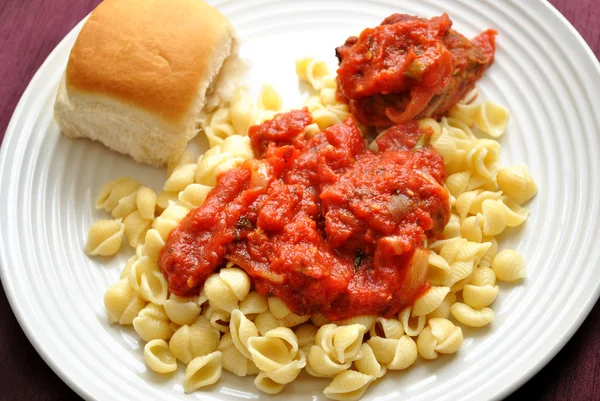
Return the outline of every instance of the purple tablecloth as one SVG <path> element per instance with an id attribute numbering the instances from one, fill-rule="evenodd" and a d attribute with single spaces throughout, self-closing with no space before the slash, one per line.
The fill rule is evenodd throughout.
<path id="1" fill-rule="evenodd" d="M 94 0 L 0 0 L 0 141 L 3 136 L 16 104 L 31 78 L 49 53 L 68 32 L 79 21 L 101 1 Z M 600 303 L 598 303 L 582 326 L 561 352 L 539 373 L 507 400 L 543 400 L 547 401 L 580 400 L 600 400 Z M 5 295 L 0 290 L 0 363 L 1 367 L 0 400 L 14 400 L 63 401 L 80 399 L 77 395 L 55 375 L 34 350 L 22 332 L 10 308 Z M 550 0 L 574 25 L 593 49 L 596 55 L 600 57 L 600 0 Z"/>

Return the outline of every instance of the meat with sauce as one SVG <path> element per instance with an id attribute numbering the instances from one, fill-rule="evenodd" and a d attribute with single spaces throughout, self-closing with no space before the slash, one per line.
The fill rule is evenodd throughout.
<path id="1" fill-rule="evenodd" d="M 395 14 L 388 17 L 378 27 L 365 29 L 360 36 L 348 38 L 344 45 L 337 48 L 336 53 L 339 63 L 338 76 L 339 96 L 349 104 L 350 110 L 363 124 L 379 127 L 385 127 L 415 119 L 430 117 L 436 118 L 445 114 L 473 88 L 484 72 L 494 61 L 496 30 L 485 31 L 471 41 L 451 28 L 452 23 L 447 15 L 427 19 L 401 14 Z"/>

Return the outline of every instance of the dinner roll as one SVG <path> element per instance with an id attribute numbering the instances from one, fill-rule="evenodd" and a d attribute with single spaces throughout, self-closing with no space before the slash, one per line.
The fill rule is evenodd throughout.
<path id="1" fill-rule="evenodd" d="M 201 115 L 228 100 L 236 89 L 232 75 L 239 74 L 242 65 L 237 56 L 237 40 L 234 29 L 226 17 L 214 8 L 199 0 L 105 0 L 91 14 L 81 31 L 71 51 L 66 70 L 58 91 L 55 104 L 55 118 L 63 134 L 70 138 L 84 137 L 98 141 L 118 152 L 129 155 L 138 162 L 164 167 L 170 160 L 177 160 L 191 138 L 197 134 L 197 125 Z"/>

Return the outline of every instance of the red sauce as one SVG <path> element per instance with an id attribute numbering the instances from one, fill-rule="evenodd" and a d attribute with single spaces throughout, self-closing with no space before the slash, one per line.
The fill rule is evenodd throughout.
<path id="1" fill-rule="evenodd" d="M 394 13 L 375 28 L 367 28 L 357 37 L 350 37 L 343 46 L 335 49 L 339 60 L 338 81 L 341 98 L 347 101 L 353 115 L 364 124 L 383 127 L 416 119 L 443 115 L 472 89 L 487 67 L 492 64 L 495 50 L 495 39 L 496 31 L 488 30 L 472 41 L 451 29 L 452 23 L 447 14 L 429 19 Z"/>
<path id="2" fill-rule="evenodd" d="M 332 320 L 363 314 L 390 315 L 411 304 L 428 286 L 424 279 L 427 264 L 411 263 L 426 237 L 440 236 L 449 216 L 448 192 L 441 186 L 446 175 L 442 157 L 429 147 L 414 147 L 417 140 L 422 134 L 415 122 L 391 129 L 378 143 L 386 152 L 376 153 L 366 150 L 364 140 L 352 119 L 331 127 L 309 139 L 304 138 L 303 128 L 311 122 L 310 113 L 306 109 L 278 115 L 272 120 L 251 128 L 249 133 L 258 158 L 222 174 L 203 205 L 191 211 L 171 233 L 161 254 L 159 264 L 175 295 L 195 294 L 208 276 L 221 267 L 226 259 L 235 262 L 252 277 L 256 290 L 263 294 L 280 296 L 290 309 L 300 315 L 320 312 Z"/>

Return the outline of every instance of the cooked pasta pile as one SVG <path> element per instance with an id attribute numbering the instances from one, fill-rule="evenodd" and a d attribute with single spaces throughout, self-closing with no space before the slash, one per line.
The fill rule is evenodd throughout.
<path id="1" fill-rule="evenodd" d="M 278 394 L 305 369 L 312 376 L 332 379 L 323 392 L 327 397 L 337 400 L 355 400 L 361 397 L 372 382 L 382 377 L 389 370 L 405 370 L 419 358 L 432 359 L 459 351 L 463 340 L 461 326 L 482 327 L 492 322 L 495 316 L 491 306 L 500 291 L 496 281 L 515 281 L 525 277 L 525 262 L 515 250 L 501 250 L 494 236 L 525 222 L 529 212 L 522 205 L 536 194 L 537 188 L 526 165 L 499 167 L 500 144 L 492 139 L 504 134 L 509 116 L 507 109 L 490 101 L 474 105 L 475 92 L 438 122 L 430 119 L 420 121 L 434 129 L 431 144 L 443 157 L 449 175 L 445 183 L 450 194 L 452 215 L 444 231 L 445 239 L 428 244 L 430 290 L 396 317 L 360 316 L 332 323 L 321 315 L 299 316 L 291 312 L 279 298 L 264 296 L 252 290 L 250 278 L 244 271 L 231 263 L 208 278 L 198 296 L 180 297 L 172 294 L 157 264 L 159 254 L 170 232 L 191 208 L 201 205 L 216 181 L 217 175 L 254 157 L 247 131 L 249 126 L 273 117 L 282 107 L 282 99 L 271 86 L 264 86 L 256 105 L 241 92 L 227 108 L 220 109 L 205 118 L 202 125 L 211 148 L 196 161 L 188 154 L 169 168 L 170 174 L 160 195 L 131 178 L 121 178 L 106 185 L 98 196 L 96 207 L 111 213 L 113 219 L 96 221 L 91 227 L 85 250 L 89 255 L 113 255 L 120 249 L 123 237 L 136 251 L 121 273 L 121 279 L 107 290 L 104 299 L 109 321 L 132 326 L 145 343 L 144 358 L 149 368 L 160 374 L 176 371 L 179 361 L 185 365 L 184 390 L 190 392 L 217 382 L 223 369 L 239 376 L 253 375 L 256 387 L 267 394 Z M 306 102 L 315 122 L 305 130 L 305 135 L 313 135 L 327 127 L 341 122 L 350 115 L 347 106 L 336 99 L 336 80 L 323 61 L 302 58 L 296 65 L 299 78 L 309 83 L 316 93 Z"/>

